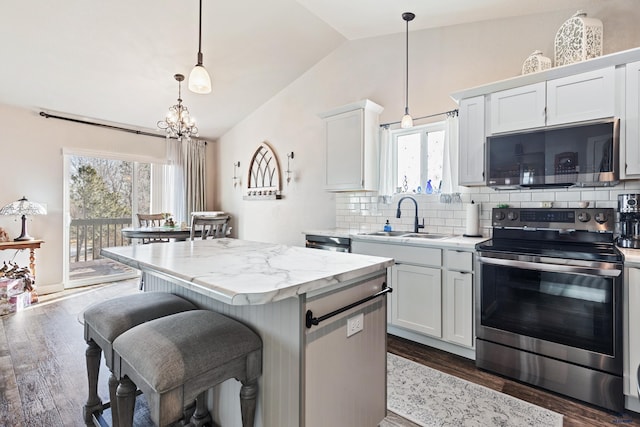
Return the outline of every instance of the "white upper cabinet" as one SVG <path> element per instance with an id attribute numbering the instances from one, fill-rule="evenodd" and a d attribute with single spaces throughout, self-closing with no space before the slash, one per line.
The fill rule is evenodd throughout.
<path id="1" fill-rule="evenodd" d="M 348 105 L 320 114 L 320 117 L 324 119 L 326 150 L 326 174 L 325 189 L 331 191 L 352 191 L 377 190 L 378 186 L 379 126 L 379 114 L 383 111 L 382 107 L 369 100 L 365 100 L 360 102 Z"/>
<path id="2" fill-rule="evenodd" d="M 615 116 L 615 67 L 608 67 L 602 69 L 537 83 L 497 92 L 490 94 L 490 108 L 491 134 L 578 122 Z"/>
<path id="3" fill-rule="evenodd" d="M 459 163 L 458 170 L 458 180 L 460 185 L 481 185 L 485 184 L 484 165 L 485 141 L 485 96 L 478 96 L 471 98 L 460 100 L 459 113 L 459 144 L 460 148 L 458 152 Z"/>
<path id="4" fill-rule="evenodd" d="M 640 177 L 640 61 L 627 64 L 625 72 L 626 91 L 625 104 L 625 113 L 626 117 L 625 124 L 625 133 L 624 144 L 621 144 L 621 159 L 625 161 L 622 165 L 621 172 L 621 178 L 635 178 Z"/>
<path id="5" fill-rule="evenodd" d="M 491 133 L 498 133 L 545 126 L 545 121 L 546 91 L 545 82 L 538 83 L 497 92 L 490 94 L 490 109 Z"/>
<path id="6" fill-rule="evenodd" d="M 547 103 L 546 126 L 611 117 L 615 116 L 615 67 L 608 67 L 603 69 L 547 81 Z"/>

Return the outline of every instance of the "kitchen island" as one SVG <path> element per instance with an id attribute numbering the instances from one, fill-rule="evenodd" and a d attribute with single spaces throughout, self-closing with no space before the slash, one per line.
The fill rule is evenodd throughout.
<path id="1" fill-rule="evenodd" d="M 140 270 L 145 290 L 172 292 L 188 299 L 202 308 L 214 310 L 244 322 L 258 332 L 263 341 L 263 372 L 260 383 L 256 426 L 290 427 L 308 427 L 334 425 L 375 426 L 384 418 L 386 409 L 386 271 L 393 263 L 393 259 L 317 250 L 274 244 L 224 238 L 220 239 L 138 245 L 103 249 L 101 255 Z M 209 393 L 208 404 L 217 423 L 226 426 L 241 426 L 239 403 L 239 383 L 230 379 Z M 365 301 L 333 316 L 327 315 L 360 301 Z"/>

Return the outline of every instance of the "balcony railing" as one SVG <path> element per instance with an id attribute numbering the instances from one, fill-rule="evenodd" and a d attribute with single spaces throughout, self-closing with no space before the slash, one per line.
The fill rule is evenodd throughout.
<path id="1" fill-rule="evenodd" d="M 104 247 L 125 246 L 130 245 L 130 239 L 123 238 L 121 232 L 122 228 L 130 227 L 132 223 L 131 218 L 98 218 L 96 219 L 74 219 L 71 221 L 70 234 L 70 262 L 77 262 L 95 260 L 100 258 L 100 249 Z"/>

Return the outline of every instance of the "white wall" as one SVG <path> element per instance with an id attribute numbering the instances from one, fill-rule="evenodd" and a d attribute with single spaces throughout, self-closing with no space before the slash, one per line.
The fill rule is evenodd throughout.
<path id="1" fill-rule="evenodd" d="M 46 241 L 36 253 L 37 284 L 39 292 L 44 293 L 62 289 L 63 273 L 64 226 L 63 211 L 63 149 L 99 151 L 161 159 L 165 156 L 165 139 L 157 138 L 53 119 L 46 119 L 39 116 L 39 110 L 13 107 L 0 104 L 0 141 L 2 148 L 2 184 L 0 188 L 0 206 L 4 205 L 25 196 L 29 199 L 44 204 L 49 212 L 46 216 L 29 217 L 27 226 L 30 236 Z M 0 226 L 6 230 L 11 239 L 20 235 L 21 222 L 13 217 L 0 217 Z M 28 265 L 28 250 L 17 254 L 15 261 L 24 266 Z M 0 251 L 0 262 L 13 259 L 15 250 Z M 213 150 L 208 150 L 208 163 L 213 163 Z"/>
<path id="2" fill-rule="evenodd" d="M 323 191 L 324 149 L 322 122 L 317 114 L 335 107 L 368 98 L 385 107 L 380 122 L 398 121 L 403 113 L 404 101 L 404 33 L 394 35 L 347 42 L 320 62 L 219 140 L 219 158 L 225 160 L 217 167 L 217 177 L 220 184 L 216 205 L 233 214 L 237 237 L 302 245 L 304 230 L 346 225 L 355 227 L 366 226 L 385 219 L 384 207 L 376 208 L 377 214 L 355 223 L 353 218 L 361 214 L 348 211 L 351 196 L 372 199 L 370 194 L 334 194 Z M 409 107 L 414 118 L 457 108 L 449 93 L 519 75 L 523 61 L 535 50 L 542 50 L 546 56 L 553 57 L 553 40 L 561 24 L 576 12 L 572 8 L 561 12 L 412 32 L 409 37 L 410 83 Z M 263 140 L 269 140 L 285 169 L 287 152 L 296 152 L 292 168 L 296 173 L 295 182 L 283 188 L 284 199 L 277 201 L 242 201 L 243 190 L 232 185 L 233 162 L 240 161 L 242 173 L 246 175 L 248 164 L 255 147 Z M 603 20 L 605 54 L 640 46 L 640 11 L 635 0 L 610 0 L 606 2 L 592 0 L 585 2 L 588 15 Z M 429 205 L 425 199 L 424 217 L 430 218 Z M 485 198 L 505 197 L 485 193 Z M 399 31 L 404 30 L 399 13 Z M 533 197 L 513 195 L 513 199 Z"/>

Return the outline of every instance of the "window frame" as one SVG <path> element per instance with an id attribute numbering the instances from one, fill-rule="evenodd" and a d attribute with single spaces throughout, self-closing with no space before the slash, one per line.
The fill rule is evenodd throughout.
<path id="1" fill-rule="evenodd" d="M 428 134 L 434 132 L 444 131 L 444 139 L 446 142 L 447 134 L 447 129 L 445 120 L 422 125 L 414 126 L 407 129 L 398 129 L 390 130 L 389 134 L 392 147 L 392 167 L 393 189 L 397 189 L 403 187 L 398 180 L 398 138 L 403 136 L 415 134 L 420 134 L 420 164 L 424 165 L 428 164 Z M 427 183 L 428 175 L 428 169 L 420 167 L 420 183 Z M 434 188 L 433 194 L 437 193 L 438 189 Z M 413 189 L 407 189 L 407 192 L 411 192 Z M 444 168 L 444 154 L 442 160 Z"/>

